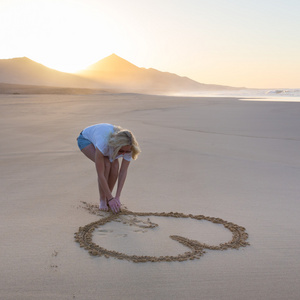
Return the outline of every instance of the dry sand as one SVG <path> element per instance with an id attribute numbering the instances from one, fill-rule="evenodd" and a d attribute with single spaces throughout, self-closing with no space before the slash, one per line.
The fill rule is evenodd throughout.
<path id="1" fill-rule="evenodd" d="M 160 97 L 130 94 L 108 95 L 0 95 L 1 134 L 0 155 L 1 177 L 1 206 L 0 215 L 1 259 L 0 299 L 84 299 L 299 299 L 300 243 L 299 235 L 300 155 L 300 103 L 246 102 L 231 98 L 190 98 Z M 111 257 L 92 256 L 74 240 L 74 234 L 87 225 L 106 217 L 88 213 L 82 202 L 96 204 L 98 199 L 95 168 L 77 149 L 76 137 L 84 127 L 100 122 L 108 122 L 132 129 L 139 141 L 143 151 L 138 160 L 132 163 L 121 200 L 131 212 L 177 212 L 183 215 L 215 217 L 245 227 L 249 237 L 250 246 L 222 251 L 205 249 L 206 253 L 194 260 L 135 263 Z M 111 251 L 133 256 L 173 257 L 191 251 L 187 246 L 168 236 L 180 236 L 199 243 L 214 246 L 225 244 L 232 239 L 232 232 L 220 224 L 203 219 L 165 217 L 157 215 L 124 215 L 93 230 L 93 243 Z"/>

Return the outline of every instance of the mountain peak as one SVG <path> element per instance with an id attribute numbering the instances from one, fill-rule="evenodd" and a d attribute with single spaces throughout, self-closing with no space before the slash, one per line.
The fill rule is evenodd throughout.
<path id="1" fill-rule="evenodd" d="M 107 57 L 113 57 L 122 58 L 120 57 L 114 53 L 113 53 Z"/>
<path id="2" fill-rule="evenodd" d="M 138 67 L 124 59 L 114 53 L 89 66 L 86 70 L 90 71 L 105 72 L 113 73 L 116 72 L 122 72 L 126 71 L 126 72 L 135 70 L 139 69 Z"/>
<path id="3" fill-rule="evenodd" d="M 1 61 L 11 62 L 15 62 L 19 63 L 22 62 L 30 62 L 35 63 L 35 62 L 27 57 L 14 57 L 16 58 L 1 59 Z"/>

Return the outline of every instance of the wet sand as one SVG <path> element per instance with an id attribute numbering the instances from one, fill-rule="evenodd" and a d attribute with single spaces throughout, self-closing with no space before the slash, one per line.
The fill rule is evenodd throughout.
<path id="1" fill-rule="evenodd" d="M 1 142 L 0 146 L 1 190 L 0 234 L 1 238 L 1 278 L 0 285 L 1 299 L 200 299 L 298 299 L 300 294 L 298 279 L 300 268 L 299 212 L 300 136 L 299 103 L 241 101 L 233 98 L 197 98 L 169 97 L 129 94 L 104 94 L 100 95 L 0 95 Z M 142 149 L 139 159 L 131 164 L 127 180 L 121 199 L 128 211 L 142 213 L 118 216 L 119 219 L 93 228 L 92 240 L 87 242 L 109 251 L 95 256 L 75 241 L 74 235 L 87 225 L 105 218 L 108 214 L 97 215 L 84 208 L 83 201 L 92 206 L 97 204 L 98 196 L 95 168 L 77 149 L 76 137 L 85 126 L 106 121 L 131 129 L 135 134 Z M 190 216 L 201 216 L 224 221 L 246 230 L 243 242 L 250 242 L 246 247 L 228 248 L 224 251 L 204 249 L 203 244 L 216 247 L 230 242 L 235 235 L 220 223 Z M 199 250 L 197 259 L 183 256 L 194 249 L 169 237 L 185 237 L 185 242 Z M 137 257 L 168 257 L 154 262 L 133 263 Z M 133 260 L 119 259 L 110 253 L 124 253 Z M 168 217 L 159 214 L 164 213 L 173 213 Z M 179 255 L 184 259 L 171 259 Z"/>

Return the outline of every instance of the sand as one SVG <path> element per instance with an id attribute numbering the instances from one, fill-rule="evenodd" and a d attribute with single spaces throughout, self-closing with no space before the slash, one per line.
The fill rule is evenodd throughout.
<path id="1" fill-rule="evenodd" d="M 91 223 L 79 228 L 79 231 L 75 235 L 75 241 L 79 243 L 80 246 L 88 250 L 89 254 L 93 256 L 105 256 L 106 258 L 113 257 L 121 260 L 125 259 L 137 263 L 145 262 L 182 261 L 198 259 L 204 254 L 206 249 L 213 250 L 239 249 L 241 247 L 245 247 L 250 244 L 247 241 L 249 235 L 245 232 L 245 228 L 219 218 L 209 217 L 198 215 L 186 214 L 175 212 L 163 212 L 159 213 L 155 212 L 134 212 L 122 207 L 121 211 L 115 214 L 99 211 L 99 206 L 90 204 L 83 202 L 87 210 L 91 213 L 100 216 L 99 220 Z M 168 236 L 173 240 L 178 242 L 187 247 L 191 250 L 175 256 L 170 255 L 160 256 L 132 255 L 117 251 L 104 248 L 93 241 L 95 230 L 102 226 L 103 226 L 110 222 L 121 222 L 126 225 L 132 226 L 133 225 L 145 229 L 141 232 L 145 233 L 149 231 L 145 228 L 151 229 L 160 226 L 152 222 L 149 217 L 146 222 L 137 217 L 143 217 L 145 216 L 154 216 L 164 218 L 174 218 L 193 219 L 201 221 L 208 221 L 217 224 L 222 225 L 232 233 L 232 237 L 231 241 L 217 245 L 210 245 L 191 239 L 176 235 Z"/>
<path id="2" fill-rule="evenodd" d="M 1 262 L 0 299 L 212 299 L 299 299 L 300 243 L 299 235 L 300 153 L 300 103 L 242 101 L 232 98 L 200 98 L 168 97 L 132 94 L 105 94 L 97 95 L 0 95 L 1 134 L 0 155 L 1 177 L 1 208 L 0 212 Z M 110 222 L 93 227 L 91 244 L 109 251 L 101 256 L 93 256 L 74 239 L 74 235 L 87 225 L 105 218 L 108 214 L 92 214 L 84 207 L 97 205 L 98 193 L 94 166 L 77 150 L 76 137 L 84 127 L 101 122 L 108 122 L 130 128 L 135 134 L 142 149 L 139 159 L 131 164 L 127 180 L 121 199 L 127 210 L 141 214 L 120 215 Z M 191 243 L 200 251 L 195 259 L 135 263 L 131 260 L 119 259 L 110 253 L 121 253 L 130 257 L 175 257 L 194 250 L 170 237 L 184 237 L 183 242 Z M 242 230 L 243 242 L 251 244 L 224 251 L 204 249 L 203 245 L 215 247 L 231 242 L 235 234 L 224 226 L 220 220 L 233 224 Z M 169 217 L 158 214 L 173 212 Z M 203 216 L 210 219 L 192 217 Z"/>

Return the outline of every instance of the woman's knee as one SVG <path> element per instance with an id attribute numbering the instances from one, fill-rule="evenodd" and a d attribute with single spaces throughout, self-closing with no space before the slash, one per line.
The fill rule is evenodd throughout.
<path id="1" fill-rule="evenodd" d="M 118 174 L 119 168 L 119 163 L 118 159 L 117 159 L 113 161 L 111 167 L 111 172 Z"/>
<path id="2" fill-rule="evenodd" d="M 104 157 L 104 160 L 105 170 L 110 170 L 111 168 L 111 162 L 110 162 L 108 157 Z"/>

